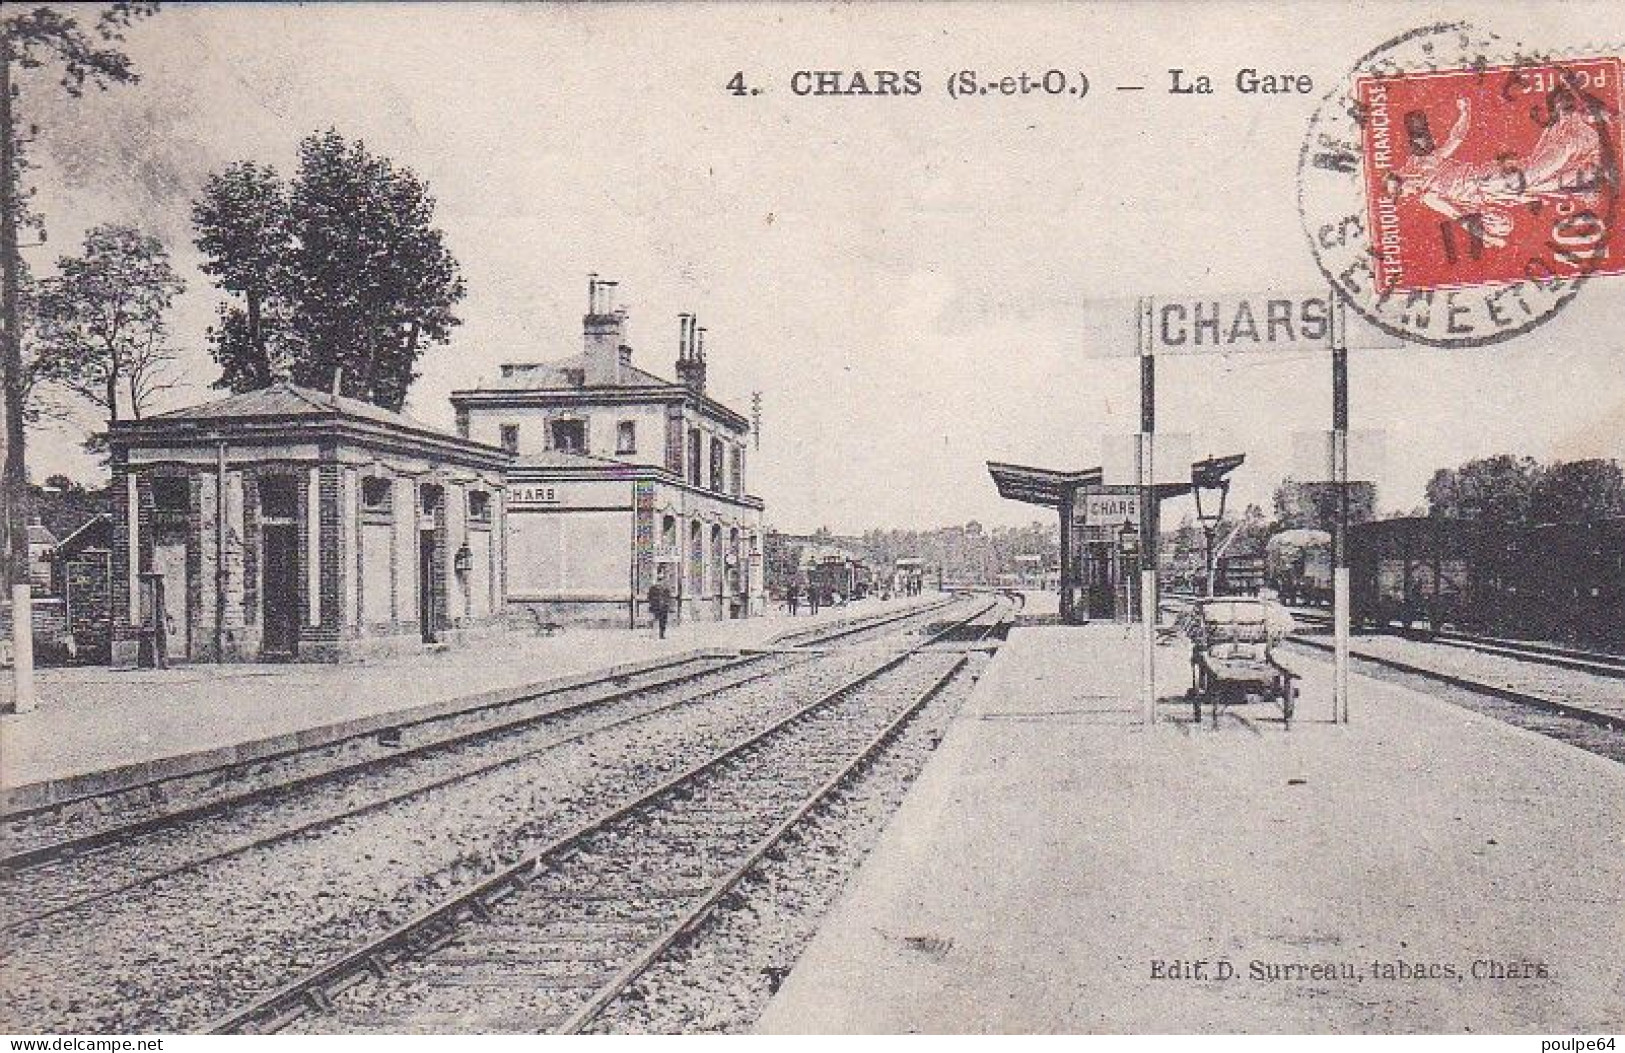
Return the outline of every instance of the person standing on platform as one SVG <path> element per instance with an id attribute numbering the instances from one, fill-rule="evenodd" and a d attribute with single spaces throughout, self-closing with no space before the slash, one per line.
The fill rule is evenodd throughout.
<path id="1" fill-rule="evenodd" d="M 800 597 L 799 587 L 796 583 L 792 582 L 787 586 L 786 593 L 786 601 L 789 613 L 793 617 L 798 614 Z"/>
<path id="2" fill-rule="evenodd" d="M 809 582 L 807 592 L 809 607 L 809 614 L 814 615 L 818 614 L 820 596 L 818 586 L 814 583 Z"/>
<path id="3" fill-rule="evenodd" d="M 659 639 L 665 639 L 671 604 L 671 594 L 669 589 L 664 583 L 657 580 L 649 588 L 647 598 L 648 607 L 658 630 Z"/>

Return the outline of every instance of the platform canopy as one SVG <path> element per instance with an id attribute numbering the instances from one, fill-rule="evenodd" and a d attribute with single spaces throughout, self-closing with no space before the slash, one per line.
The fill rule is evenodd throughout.
<path id="1" fill-rule="evenodd" d="M 1039 468 L 989 461 L 988 468 L 1001 497 L 1026 503 L 1058 508 L 1068 496 L 1103 488 L 1103 470 L 1099 467 L 1071 471 Z M 1198 487 L 1205 489 L 1216 488 L 1223 484 L 1227 476 L 1244 462 L 1244 455 L 1208 458 L 1191 464 L 1190 482 L 1156 484 L 1158 498 L 1180 496 Z"/>

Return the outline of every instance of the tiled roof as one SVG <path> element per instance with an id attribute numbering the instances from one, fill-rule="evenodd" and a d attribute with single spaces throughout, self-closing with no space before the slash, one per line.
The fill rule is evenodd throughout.
<path id="1" fill-rule="evenodd" d="M 443 430 L 402 414 L 365 401 L 306 388 L 280 380 L 268 387 L 234 395 L 218 400 L 151 416 L 152 420 L 215 420 L 269 416 L 329 416 L 335 414 L 374 421 L 408 429 L 446 434 Z"/>
<path id="2" fill-rule="evenodd" d="M 476 390 L 539 390 L 605 387 L 674 387 L 675 383 L 632 365 L 626 365 L 583 354 L 570 358 L 542 363 L 516 363 L 511 375 L 482 379 Z M 572 373 L 582 378 L 578 384 Z"/>

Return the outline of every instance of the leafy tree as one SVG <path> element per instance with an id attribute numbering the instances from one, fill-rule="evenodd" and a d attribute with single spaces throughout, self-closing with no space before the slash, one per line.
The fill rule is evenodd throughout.
<path id="1" fill-rule="evenodd" d="M 1425 490 L 1431 515 L 1514 524 L 1530 522 L 1540 465 L 1531 458 L 1503 454 L 1470 461 L 1455 469 L 1441 469 L 1433 475 Z"/>
<path id="2" fill-rule="evenodd" d="M 27 208 L 32 191 L 23 184 L 23 173 L 28 169 L 18 111 L 22 96 L 20 79 L 14 76 L 14 68 L 25 73 L 53 65 L 60 70 L 59 86 L 72 97 L 81 96 L 87 84 L 102 89 L 139 80 L 127 56 L 115 46 L 134 21 L 157 11 L 157 3 L 121 1 L 102 8 L 88 27 L 80 22 L 83 7 L 66 14 L 44 5 L 0 12 L 0 390 L 0 433 L 5 437 L 3 484 L 0 488 L 0 570 L 7 586 L 26 572 L 28 493 L 25 426 L 35 374 L 25 367 L 22 354 L 24 300 L 18 229 L 31 226 L 43 230 L 39 218 Z M 25 130 L 31 138 L 36 130 L 31 126 Z"/>
<path id="3" fill-rule="evenodd" d="M 1625 514 L 1625 472 L 1616 460 L 1590 459 L 1571 462 L 1557 462 L 1540 472 L 1534 483 L 1532 505 L 1533 514 L 1542 521 L 1557 522 L 1598 519 Z"/>
<path id="4" fill-rule="evenodd" d="M 173 360 L 165 315 L 184 285 L 171 266 L 167 252 L 157 238 L 125 225 L 104 225 L 86 234 L 83 256 L 60 258 L 57 275 L 42 282 L 39 300 L 40 355 L 38 362 L 42 375 L 106 410 L 110 423 L 121 419 L 121 406 L 139 420 L 156 394 L 174 385 L 166 377 L 165 366 Z"/>
<path id="5" fill-rule="evenodd" d="M 217 386 L 239 392 L 267 386 L 279 375 L 284 375 L 290 363 L 287 326 L 291 237 L 288 189 L 272 166 L 244 161 L 211 175 L 193 209 L 197 248 L 206 256 L 201 267 L 222 289 L 241 298 L 241 305 L 220 305 L 218 324 L 209 331 L 213 354 L 223 371 Z"/>
<path id="6" fill-rule="evenodd" d="M 226 291 L 242 297 L 242 308 L 226 307 L 211 335 L 223 372 L 220 384 L 238 390 L 261 386 L 285 368 L 295 383 L 339 392 L 398 410 L 417 375 L 415 364 L 427 346 L 446 343 L 459 320 L 453 310 L 466 292 L 460 269 L 433 223 L 435 203 L 425 184 L 412 172 L 330 130 L 302 140 L 298 175 L 285 189 L 273 168 L 243 162 L 213 176 L 193 209 L 207 270 Z"/>
<path id="7" fill-rule="evenodd" d="M 1305 529 L 1330 531 L 1334 530 L 1337 513 L 1337 497 L 1335 485 L 1328 482 L 1299 482 L 1289 477 L 1283 480 L 1273 494 L 1273 510 L 1278 529 Z M 1350 524 L 1370 521 L 1375 517 L 1376 495 L 1375 484 L 1358 480 L 1348 484 L 1349 520 Z"/>

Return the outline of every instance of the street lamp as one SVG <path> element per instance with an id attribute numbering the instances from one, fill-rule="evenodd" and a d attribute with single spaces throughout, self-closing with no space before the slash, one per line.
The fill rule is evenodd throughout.
<path id="1" fill-rule="evenodd" d="M 1131 519 L 1125 518 L 1117 533 L 1119 547 L 1123 558 L 1120 578 L 1123 588 L 1123 608 L 1127 621 L 1133 623 L 1133 575 L 1130 569 L 1130 561 L 1137 557 L 1139 550 L 1139 533 Z"/>
<path id="2" fill-rule="evenodd" d="M 1218 508 L 1210 512 L 1204 512 L 1202 501 L 1202 486 L 1198 483 L 1193 483 L 1192 491 L 1196 505 L 1196 512 L 1204 537 L 1204 596 L 1213 596 L 1215 581 L 1215 556 L 1214 545 L 1217 528 L 1224 515 L 1229 486 L 1229 479 L 1223 479 L 1214 487 L 1209 488 L 1219 490 Z"/>
<path id="3" fill-rule="evenodd" d="M 1138 531 L 1130 519 L 1126 518 L 1118 531 L 1118 537 L 1121 550 L 1127 557 L 1137 554 L 1139 545 L 1138 538 Z"/>

